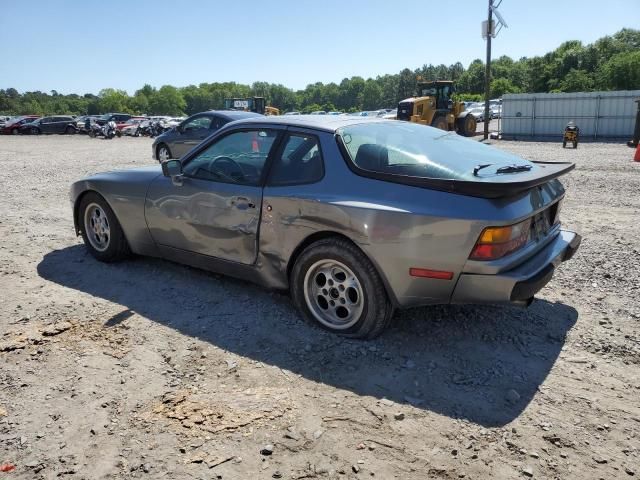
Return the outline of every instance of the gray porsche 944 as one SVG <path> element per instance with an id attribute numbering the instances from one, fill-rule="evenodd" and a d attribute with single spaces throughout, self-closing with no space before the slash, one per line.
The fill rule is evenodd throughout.
<path id="1" fill-rule="evenodd" d="M 133 254 L 154 256 L 252 281 L 273 289 L 289 290 L 294 303 L 305 318 L 335 333 L 369 339 L 381 333 L 391 321 L 394 309 L 424 305 L 480 303 L 528 305 L 549 280 L 560 263 L 573 257 L 582 237 L 560 227 L 560 210 L 565 191 L 558 177 L 570 171 L 574 164 L 532 162 L 453 133 L 402 121 L 318 116 L 254 117 L 227 124 L 180 159 L 163 161 L 161 165 L 97 174 L 74 183 L 70 189 L 75 227 L 90 253 L 100 261 L 114 262 Z"/>

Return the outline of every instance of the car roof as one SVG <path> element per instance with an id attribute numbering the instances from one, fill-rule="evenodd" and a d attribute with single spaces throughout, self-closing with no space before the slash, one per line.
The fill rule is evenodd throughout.
<path id="1" fill-rule="evenodd" d="M 388 120 L 375 117 L 354 117 L 335 115 L 294 115 L 290 116 L 266 116 L 258 118 L 252 118 L 235 122 L 234 125 L 247 124 L 268 124 L 281 125 L 321 130 L 330 132 L 334 132 L 338 129 L 347 126 L 356 124 L 376 122 L 397 122 L 397 120 Z"/>
<path id="2" fill-rule="evenodd" d="M 205 113 L 210 113 L 218 115 L 226 118 L 232 120 L 238 120 L 248 118 L 263 117 L 263 115 L 254 112 L 250 112 L 239 110 L 212 110 Z"/>

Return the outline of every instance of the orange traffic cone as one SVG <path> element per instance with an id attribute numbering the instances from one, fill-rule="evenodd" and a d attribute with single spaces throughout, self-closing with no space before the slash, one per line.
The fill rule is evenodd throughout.
<path id="1" fill-rule="evenodd" d="M 636 162 L 640 162 L 640 143 L 639 143 L 636 149 L 635 155 L 634 157 L 634 161 Z"/>

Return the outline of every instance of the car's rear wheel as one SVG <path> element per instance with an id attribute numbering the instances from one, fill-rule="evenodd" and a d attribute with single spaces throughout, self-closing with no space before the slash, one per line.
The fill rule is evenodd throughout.
<path id="1" fill-rule="evenodd" d="M 19 133 L 19 129 L 17 128 L 13 128 L 11 131 L 12 134 L 14 135 L 18 135 Z"/>
<path id="2" fill-rule="evenodd" d="M 113 211 L 103 197 L 91 191 L 82 198 L 79 208 L 79 214 L 82 227 L 82 235 L 84 243 L 91 254 L 97 259 L 104 262 L 113 262 L 121 260 L 130 255 L 130 250 L 122 229 Z"/>
<path id="3" fill-rule="evenodd" d="M 76 133 L 76 131 L 73 127 L 69 126 L 68 126 L 65 131 L 65 133 L 71 135 Z"/>
<path id="4" fill-rule="evenodd" d="M 160 144 L 158 147 L 157 152 L 157 157 L 160 162 L 162 162 L 171 159 L 171 153 L 168 146 L 164 144 Z"/>
<path id="5" fill-rule="evenodd" d="M 393 313 L 393 308 L 378 273 L 373 265 L 361 250 L 347 240 L 339 238 L 329 238 L 313 243 L 303 251 L 296 261 L 291 274 L 291 291 L 294 302 L 306 320 L 332 332 L 345 336 L 368 339 L 380 335 L 389 324 Z"/>

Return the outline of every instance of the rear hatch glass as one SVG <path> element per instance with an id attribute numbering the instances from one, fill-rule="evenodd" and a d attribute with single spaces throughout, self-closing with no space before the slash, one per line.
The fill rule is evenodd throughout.
<path id="1" fill-rule="evenodd" d="M 350 167 L 357 173 L 379 179 L 419 186 L 449 190 L 479 196 L 501 196 L 538 185 L 569 171 L 573 168 L 573 164 L 531 162 L 522 158 L 474 140 L 463 137 L 454 132 L 448 132 L 414 123 L 390 120 L 358 123 L 339 128 L 336 132 Z"/>

